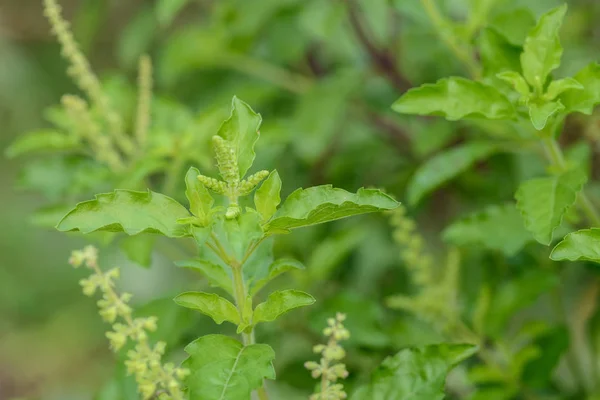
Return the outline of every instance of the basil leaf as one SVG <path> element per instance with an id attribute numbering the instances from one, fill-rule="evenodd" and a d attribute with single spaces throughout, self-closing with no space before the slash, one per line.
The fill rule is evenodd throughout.
<path id="1" fill-rule="evenodd" d="M 399 203 L 389 196 L 379 190 L 360 188 L 356 194 L 327 185 L 303 189 L 298 189 L 292 193 L 274 215 L 270 222 L 265 225 L 265 232 L 269 234 L 285 232 L 291 229 L 313 225 L 361 214 L 397 208 Z"/>
<path id="2" fill-rule="evenodd" d="M 433 84 L 427 84 L 409 90 L 392 105 L 393 110 L 401 114 L 434 115 L 443 116 L 452 121 L 469 118 L 482 118 L 496 120 L 507 120 L 515 118 L 516 114 L 513 106 L 507 98 L 495 88 L 481 83 L 458 77 L 442 79 Z"/>
<path id="3" fill-rule="evenodd" d="M 129 235 L 133 235 L 143 232 L 159 233 L 169 237 L 177 237 L 190 236 L 186 226 L 177 223 L 177 219 L 189 217 L 189 213 L 183 206 L 173 199 L 162 194 L 150 191 L 144 192 L 125 190 L 115 190 L 114 192 L 95 195 L 96 199 L 80 203 L 64 217 L 57 225 L 58 231 L 79 231 L 85 234 L 97 231 L 124 232 Z"/>
<path id="4" fill-rule="evenodd" d="M 182 366 L 192 371 L 185 381 L 189 391 L 189 400 L 223 400 L 227 399 L 250 400 L 252 391 L 260 387 L 264 378 L 275 379 L 275 372 L 272 362 L 275 356 L 273 349 L 265 344 L 254 344 L 247 346 L 232 338 L 226 336 L 213 334 L 202 337 L 194 341 L 185 347 L 185 351 L 189 354 L 189 358 L 184 361 Z"/>

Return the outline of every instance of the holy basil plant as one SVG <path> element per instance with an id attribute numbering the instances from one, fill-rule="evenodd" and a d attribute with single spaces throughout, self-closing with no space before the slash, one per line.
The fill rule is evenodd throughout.
<path id="1" fill-rule="evenodd" d="M 583 189 L 589 175 L 581 163 L 567 159 L 557 141 L 567 116 L 572 113 L 590 114 L 600 101 L 600 65 L 593 62 L 571 77 L 555 78 L 552 73 L 560 66 L 563 50 L 559 38 L 560 29 L 568 7 L 564 5 L 546 12 L 531 27 L 526 37 L 515 40 L 515 32 L 508 32 L 504 26 L 491 26 L 483 30 L 479 42 L 483 68 L 483 74 L 474 74 L 473 80 L 461 77 L 450 77 L 409 90 L 391 106 L 397 113 L 442 116 L 451 121 L 462 120 L 465 124 L 475 126 L 491 121 L 503 132 L 489 138 L 476 140 L 439 154 L 427 161 L 418 169 L 408 187 L 408 200 L 414 204 L 476 163 L 487 159 L 496 153 L 539 147 L 547 156 L 549 164 L 548 174 L 520 182 L 515 194 L 516 204 L 497 207 L 516 207 L 521 216 L 523 225 L 530 233 L 530 237 L 545 245 L 550 245 L 569 211 L 574 205 L 596 227 L 600 227 L 600 216 Z M 592 229 L 569 234 L 555 249 L 551 258 L 557 260 L 598 259 L 592 254 L 600 252 L 600 244 Z M 471 229 L 480 229 L 472 223 L 475 219 L 481 222 L 491 219 L 488 210 L 475 213 L 467 226 L 462 220 L 448 229 L 447 239 L 456 244 L 464 243 Z M 520 224 L 511 224 L 515 228 L 506 234 L 507 225 L 500 228 L 508 237 L 523 237 Z M 488 243 L 491 250 L 499 247 L 495 241 L 481 238 L 482 233 L 470 241 Z M 510 247 L 507 253 L 513 253 L 526 245 L 527 238 Z"/>
<path id="2" fill-rule="evenodd" d="M 259 137 L 260 116 L 241 100 L 234 98 L 231 116 L 222 124 L 213 142 L 221 179 L 205 176 L 192 166 L 185 175 L 187 207 L 160 193 L 122 190 L 97 195 L 95 199 L 80 203 L 59 222 L 57 230 L 87 233 L 99 231 L 122 232 L 128 235 L 157 234 L 172 238 L 193 239 L 198 248 L 198 258 L 177 264 L 201 272 L 218 292 L 187 291 L 174 298 L 176 304 L 210 316 L 218 324 L 225 322 L 233 324 L 242 340 L 214 333 L 197 339 L 184 348 L 189 356 L 182 365 L 189 373 L 184 383 L 190 400 L 248 400 L 255 390 L 260 399 L 266 399 L 268 395 L 263 383 L 264 379 L 275 379 L 274 361 L 275 353 L 269 345 L 255 343 L 255 328 L 258 324 L 273 321 L 283 314 L 296 308 L 310 305 L 316 301 L 310 294 L 294 289 L 275 291 L 265 297 L 259 294 L 269 281 L 287 271 L 304 268 L 299 262 L 291 259 L 274 259 L 272 249 L 274 237 L 292 230 L 360 214 L 394 209 L 399 205 L 393 198 L 376 189 L 360 189 L 355 194 L 326 185 L 296 190 L 281 203 L 282 182 L 277 171 L 260 171 L 248 175 L 255 157 L 254 146 Z M 434 347 L 426 350 L 402 353 L 386 361 L 374 376 L 372 383 L 359 390 L 354 398 L 409 399 L 412 379 L 401 378 L 403 374 L 426 375 L 420 379 L 418 392 L 440 398 L 445 375 L 449 367 L 465 357 L 465 348 Z M 254 208 L 244 201 L 253 192 Z M 383 395 L 391 391 L 397 394 Z"/>

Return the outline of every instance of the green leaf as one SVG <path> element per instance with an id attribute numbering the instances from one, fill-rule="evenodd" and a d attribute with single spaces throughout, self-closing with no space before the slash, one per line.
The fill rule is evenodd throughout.
<path id="1" fill-rule="evenodd" d="M 471 142 L 438 154 L 428 160 L 419 167 L 408 185 L 408 199 L 411 204 L 416 204 L 426 195 L 446 182 L 454 178 L 466 170 L 475 163 L 488 157 L 499 150 L 496 144 L 488 142 Z"/>
<path id="2" fill-rule="evenodd" d="M 543 15 L 539 20 L 537 24 L 530 32 L 524 43 L 524 50 L 521 56 L 521 63 L 525 79 L 529 82 L 532 87 L 536 87 L 540 90 L 544 87 L 548 75 L 555 69 L 559 67 L 563 51 L 559 38 L 559 31 L 567 10 L 566 4 L 550 11 Z"/>
<path id="3" fill-rule="evenodd" d="M 559 283 L 558 276 L 550 271 L 539 269 L 527 270 L 527 271 L 521 275 L 499 285 L 490 301 L 491 309 L 486 315 L 484 324 L 485 332 L 495 338 L 499 339 L 505 337 L 507 328 L 509 325 L 510 319 L 514 317 L 517 312 L 531 305 L 543 295 L 547 293 Z"/>
<path id="4" fill-rule="evenodd" d="M 137 235 L 133 236 L 126 236 L 120 243 L 120 247 L 129 260 L 134 262 L 139 265 L 145 267 L 150 267 L 152 259 L 152 253 L 156 240 L 156 236 L 152 235 Z"/>
<path id="5" fill-rule="evenodd" d="M 561 111 L 565 108 L 560 101 L 553 102 L 549 102 L 533 100 L 528 103 L 530 119 L 535 129 L 542 130 L 546 125 L 548 121 L 552 116 Z"/>
<path id="6" fill-rule="evenodd" d="M 403 350 L 391 357 L 386 358 L 378 368 L 371 376 L 370 381 L 367 385 L 361 387 L 351 396 L 351 400 L 441 400 L 445 398 L 444 389 L 447 374 L 456 365 L 474 354 L 477 350 L 476 346 L 460 344 L 441 344 L 427 346 L 420 348 L 410 348 Z"/>
<path id="7" fill-rule="evenodd" d="M 218 324 L 221 324 L 225 320 L 237 325 L 241 322 L 239 313 L 235 305 L 226 299 L 214 293 L 194 292 L 184 292 L 174 298 L 175 304 L 198 311 L 209 316 Z"/>
<path id="8" fill-rule="evenodd" d="M 534 17 L 528 9 L 521 8 L 497 15 L 491 21 L 490 27 L 506 38 L 512 45 L 521 47 L 529 31 L 535 26 L 536 22 Z"/>
<path id="9" fill-rule="evenodd" d="M 179 267 L 185 268 L 197 271 L 203 274 L 208 280 L 211 286 L 215 287 L 219 287 L 223 289 L 228 293 L 233 296 L 234 293 L 232 285 L 232 278 L 225 268 L 221 265 L 210 262 L 206 260 L 198 259 L 189 260 L 174 262 Z"/>
<path id="10" fill-rule="evenodd" d="M 479 52 L 482 64 L 484 68 L 485 76 L 493 75 L 499 72 L 509 70 L 509 71 L 520 70 L 520 48 L 511 45 L 502 35 L 491 29 L 488 28 L 483 30 L 479 36 L 478 42 Z"/>
<path id="11" fill-rule="evenodd" d="M 559 261 L 563 260 L 576 261 L 583 260 L 596 262 L 600 262 L 600 228 L 589 228 L 570 233 L 564 237 L 564 239 L 555 246 L 550 256 L 551 260 Z"/>
<path id="12" fill-rule="evenodd" d="M 517 72 L 513 71 L 507 71 L 497 74 L 497 77 L 501 79 L 510 84 L 515 90 L 515 91 L 521 95 L 521 97 L 527 98 L 530 94 L 530 90 L 529 86 L 523 76 Z"/>
<path id="13" fill-rule="evenodd" d="M 272 217 L 281 201 L 280 194 L 282 183 L 278 173 L 275 169 L 256 191 L 254 197 L 254 202 L 257 210 L 261 216 L 263 221 L 267 221 Z"/>
<path id="14" fill-rule="evenodd" d="M 283 258 L 277 260 L 270 265 L 269 268 L 267 277 L 258 280 L 254 283 L 251 284 L 249 295 L 253 296 L 257 293 L 268 283 L 280 275 L 286 272 L 293 270 L 302 270 L 305 268 L 303 264 L 296 260 Z"/>
<path id="15" fill-rule="evenodd" d="M 275 379 L 275 372 L 272 363 L 276 355 L 270 346 L 263 344 L 253 344 L 245 347 L 235 339 L 221 335 L 208 335 L 198 339 L 186 346 L 185 351 L 189 354 L 189 358 L 184 361 L 182 366 L 192 371 L 185 382 L 189 390 L 189 400 L 250 400 L 252 391 L 260 387 L 264 379 Z"/>
<path id="16" fill-rule="evenodd" d="M 562 356 L 569 347 L 569 332 L 567 328 L 563 326 L 558 326 L 544 333 L 535 339 L 534 346 L 542 351 L 539 356 L 525 364 L 523 371 L 523 381 L 530 385 L 540 388 L 544 388 L 551 379 L 553 373 Z"/>
<path id="17" fill-rule="evenodd" d="M 173 199 L 162 194 L 150 191 L 142 192 L 117 189 L 113 192 L 95 195 L 96 199 L 80 203 L 63 218 L 56 227 L 60 231 L 79 231 L 85 234 L 97 231 L 124 232 L 129 235 L 135 235 L 142 232 L 160 233 L 169 237 L 181 237 L 190 235 L 185 226 L 177 223 L 178 219 L 188 217 L 189 213 L 183 206 Z"/>
<path id="18" fill-rule="evenodd" d="M 214 200 L 207 189 L 197 178 L 200 173 L 199 173 L 198 169 L 191 167 L 186 174 L 185 178 L 186 186 L 186 196 L 189 202 L 191 212 L 194 216 L 198 217 L 203 226 L 206 226 L 209 222 L 210 216 L 210 212 L 214 203 Z"/>
<path id="19" fill-rule="evenodd" d="M 292 145 L 295 152 L 301 160 L 309 164 L 314 164 L 331 143 L 340 126 L 347 120 L 350 106 L 347 100 L 353 96 L 358 87 L 360 87 L 361 75 L 356 69 L 340 69 L 335 73 L 321 78 L 318 85 L 313 85 L 299 97 L 292 116 L 291 126 L 285 128 L 291 131 Z M 338 5 L 328 5 L 329 8 L 336 8 L 344 14 L 344 9 Z M 310 20 L 312 25 L 323 16 L 313 16 Z"/>
<path id="20" fill-rule="evenodd" d="M 558 96 L 565 92 L 573 90 L 579 91 L 584 89 L 583 85 L 573 78 L 565 78 L 557 80 L 551 82 L 544 96 L 544 98 L 550 101 L 554 100 Z"/>
<path id="21" fill-rule="evenodd" d="M 596 63 L 591 63 L 576 74 L 573 78 L 583 86 L 583 90 L 569 91 L 562 94 L 560 98 L 568 113 L 575 112 L 579 112 L 587 115 L 591 115 L 595 107 L 600 101 L 600 64 Z"/>
<path id="22" fill-rule="evenodd" d="M 482 244 L 486 249 L 498 250 L 509 256 L 514 255 L 525 246 L 525 244 L 531 240 L 531 234 L 524 228 L 523 221 L 520 214 L 513 204 L 507 204 L 500 206 L 494 205 L 488 207 L 481 211 L 474 213 L 455 222 L 444 230 L 443 235 L 444 240 L 455 245 Z"/>
<path id="23" fill-rule="evenodd" d="M 274 215 L 272 219 L 265 227 L 265 232 L 270 234 L 331 221 L 355 215 L 393 209 L 400 205 L 394 199 L 379 190 L 360 188 L 356 194 L 327 185 L 323 185 L 304 189 L 298 189 L 288 196 L 283 204 Z"/>
<path id="24" fill-rule="evenodd" d="M 534 179 L 521 183 L 515 195 L 517 206 L 523 217 L 525 226 L 534 236 L 537 241 L 546 245 L 550 244 L 555 228 L 559 226 L 565 213 L 574 203 L 587 178 L 580 170 L 571 170 L 560 175 Z"/>
<path id="25" fill-rule="evenodd" d="M 161 26 L 166 26 L 170 25 L 179 12 L 185 7 L 189 0 L 159 0 L 155 6 L 155 13 L 158 21 Z"/>
<path id="26" fill-rule="evenodd" d="M 219 128 L 218 135 L 232 144 L 237 158 L 240 176 L 241 180 L 248 170 L 252 165 L 255 157 L 254 146 L 259 137 L 259 129 L 262 120 L 261 116 L 253 111 L 249 105 L 234 96 L 232 103 L 232 111 L 230 116 Z"/>
<path id="27" fill-rule="evenodd" d="M 283 314 L 293 309 L 313 304 L 315 300 L 312 296 L 307 293 L 297 290 L 284 290 L 282 291 L 276 291 L 270 294 L 265 302 L 261 303 L 255 308 L 253 316 L 253 324 L 257 324 L 260 322 L 268 322 L 273 321 Z"/>
<path id="28" fill-rule="evenodd" d="M 20 136 L 6 149 L 5 153 L 8 158 L 12 158 L 27 154 L 39 152 L 62 151 L 78 149 L 80 146 L 79 140 L 75 137 L 66 135 L 60 132 L 52 130 L 39 130 Z"/>
<path id="29" fill-rule="evenodd" d="M 458 77 L 443 78 L 434 84 L 427 84 L 409 90 L 392 105 L 393 110 L 401 114 L 433 115 L 444 116 L 450 121 L 468 118 L 480 118 L 505 120 L 512 119 L 516 116 L 514 108 L 508 99 L 496 89 L 485 84 Z"/>

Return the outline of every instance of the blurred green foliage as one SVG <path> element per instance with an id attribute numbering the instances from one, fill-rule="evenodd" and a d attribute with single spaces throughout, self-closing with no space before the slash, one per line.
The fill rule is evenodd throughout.
<path id="1" fill-rule="evenodd" d="M 546 167 L 542 157 L 535 157 L 525 143 L 509 152 L 490 147 L 486 137 L 519 139 L 525 132 L 488 121 L 449 122 L 440 118 L 400 116 L 389 107 L 406 89 L 453 75 L 468 77 L 473 71 L 440 33 L 426 12 L 425 1 L 389 0 L 248 0 L 63 1 L 66 17 L 73 22 L 74 35 L 101 79 L 103 89 L 131 133 L 135 117 L 137 64 L 141 55 L 149 53 L 154 65 L 154 94 L 146 159 L 131 159 L 125 172 L 114 173 L 73 142 L 56 142 L 53 151 L 21 141 L 9 148 L 14 139 L 30 132 L 71 132 L 71 121 L 58 105 L 64 92 L 82 95 L 65 73 L 67 67 L 43 17 L 41 1 L 3 0 L 0 18 L 0 115 L 3 129 L 0 145 L 9 157 L 0 159 L 1 207 L 0 262 L 0 398 L 47 399 L 135 399 L 135 386 L 109 352 L 92 302 L 80 295 L 78 284 L 81 274 L 66 267 L 69 250 L 82 245 L 82 237 L 59 234 L 52 229 L 69 205 L 115 188 L 133 189 L 154 188 L 185 202 L 183 174 L 191 165 L 216 174 L 209 141 L 228 112 L 231 97 L 237 95 L 262 114 L 264 121 L 257 149 L 256 169 L 275 167 L 284 178 L 283 197 L 295 188 L 327 183 L 353 191 L 364 185 L 380 187 L 407 204 L 440 281 L 445 277 L 446 244 L 460 248 L 460 273 L 453 288 L 457 306 L 482 340 L 483 352 L 450 374 L 448 397 L 460 399 L 596 399 L 600 394 L 597 297 L 599 269 L 592 263 L 551 262 L 546 248 L 537 244 L 521 225 L 512 199 L 519 182 L 540 175 Z M 385 307 L 390 295 L 415 295 L 421 288 L 412 282 L 408 263 L 383 216 L 365 216 L 283 236 L 276 244 L 275 254 L 300 259 L 307 268 L 292 275 L 297 288 L 310 292 L 318 300 L 314 306 L 257 330 L 258 342 L 271 344 L 276 352 L 277 383 L 270 387 L 274 399 L 305 399 L 314 385 L 304 367 L 328 315 L 347 313 L 349 388 L 363 382 L 384 358 L 405 347 L 466 339 L 460 328 L 449 333 L 430 320 Z M 172 305 L 171 297 L 184 289 L 208 285 L 189 270 L 175 267 L 173 261 L 191 258 L 191 250 L 162 239 L 151 243 L 98 234 L 90 239 L 103 248 L 104 263 L 123 265 L 123 286 L 133 292 L 141 313 L 160 317 L 160 337 L 174 349 L 172 359 L 181 359 L 181 347 L 204 334 L 230 331 Z M 492 5 L 485 19 L 460 28 L 481 30 L 477 63 L 487 70 L 509 65 L 538 16 L 560 3 L 553 0 L 445 0 L 434 2 L 453 21 L 466 22 L 471 12 Z M 600 2 L 572 0 L 560 36 L 565 52 L 557 77 L 571 76 L 598 57 Z M 598 115 L 570 117 L 560 141 L 570 162 L 581 163 L 598 179 Z M 438 167 L 417 172 L 425 184 L 406 190 L 415 172 L 426 160 L 436 160 Z M 574 211 L 554 234 L 557 239 L 580 223 Z M 498 36 L 506 38 L 504 60 L 497 55 Z M 600 186 L 593 180 L 588 191 L 598 200 Z M 453 182 L 434 181 L 442 170 Z"/>

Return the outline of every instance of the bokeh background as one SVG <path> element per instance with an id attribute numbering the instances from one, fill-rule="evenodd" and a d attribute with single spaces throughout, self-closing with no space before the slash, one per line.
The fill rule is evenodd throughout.
<path id="1" fill-rule="evenodd" d="M 287 195 L 296 187 L 327 183 L 353 191 L 362 186 L 379 186 L 402 200 L 406 182 L 422 160 L 481 132 L 471 126 L 432 119 L 399 117 L 390 111 L 390 105 L 408 88 L 449 75 L 467 75 L 462 66 L 439 38 L 417 0 L 160 0 L 154 1 L 60 0 L 75 35 L 96 72 L 125 107 L 135 95 L 137 58 L 149 53 L 155 66 L 155 94 L 166 107 L 156 131 L 160 156 L 168 165 L 165 186 L 170 195 L 182 199 L 183 172 L 191 165 L 214 172 L 209 140 L 226 114 L 235 94 L 264 116 L 256 168 L 278 168 Z M 0 157 L 0 399 L 119 399 L 125 384 L 104 339 L 105 327 L 98 317 L 94 301 L 80 294 L 81 271 L 74 271 L 66 264 L 70 251 L 92 241 L 101 247 L 103 264 L 123 266 L 123 287 L 135 294 L 136 304 L 160 316 L 164 325 L 160 333 L 176 349 L 197 336 L 218 330 L 208 319 L 177 309 L 169 300 L 176 292 L 201 287 L 204 282 L 172 265 L 174 260 L 190 257 L 186 249 L 167 241 L 157 243 L 149 269 L 129 260 L 117 243 L 54 232 L 51 226 L 58 218 L 54 211 L 112 188 L 77 161 L 55 153 Z M 285 236 L 277 246 L 277 254 L 295 256 L 308 266 L 307 272 L 289 283 L 311 291 L 320 302 L 314 310 L 283 321 L 284 325 L 259 331 L 259 339 L 276 347 L 281 399 L 303 398 L 313 383 L 302 367 L 326 317 L 337 311 L 347 311 L 352 338 L 349 365 L 356 371 L 368 371 L 387 355 L 404 346 L 441 340 L 435 330 L 407 315 L 387 312 L 380 301 L 388 294 L 406 291 L 407 283 L 385 216 L 367 216 Z M 4 151 L 18 135 L 50 127 L 49 111 L 64 93 L 80 93 L 65 73 L 67 65 L 44 17 L 41 0 L 0 0 L 0 150 Z M 484 204 L 511 199 L 518 180 L 543 169 L 543 162 L 499 154 L 430 198 L 413 212 L 433 254 L 442 253 L 439 231 L 455 216 Z M 600 1 L 573 0 L 562 34 L 566 57 L 559 75 L 573 73 L 600 55 Z M 474 300 L 480 282 L 506 276 L 497 270 L 519 268 L 531 261 L 531 253 L 507 260 L 470 248 L 464 280 L 465 303 Z M 525 7 L 537 15 L 560 3 L 552 0 L 499 0 L 499 9 Z M 438 2 L 448 15 L 460 20 L 468 10 L 469 0 L 447 0 Z"/>

